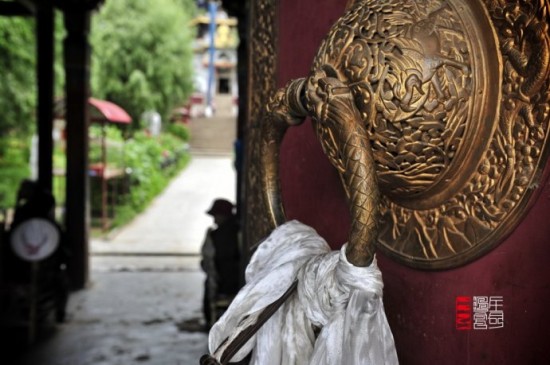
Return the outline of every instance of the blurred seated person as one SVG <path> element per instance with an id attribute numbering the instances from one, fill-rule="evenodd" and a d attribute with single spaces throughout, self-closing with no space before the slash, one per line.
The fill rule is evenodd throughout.
<path id="1" fill-rule="evenodd" d="M 207 276 L 205 283 L 205 287 L 203 305 L 204 316 L 208 327 L 217 319 L 213 309 L 213 302 L 221 297 L 232 297 L 237 294 L 240 288 L 240 276 L 239 267 L 240 259 L 238 233 L 239 233 L 239 225 L 236 217 L 233 212 L 234 208 L 232 203 L 224 199 L 217 199 L 206 213 L 214 218 L 215 227 L 209 228 L 207 232 L 201 252 L 202 256 L 201 265 Z"/>
<path id="2" fill-rule="evenodd" d="M 35 181 L 26 179 L 22 181 L 18 189 L 13 220 L 11 224 L 8 236 L 22 223 L 33 218 L 40 218 L 49 220 L 58 227 L 61 235 L 61 239 L 63 239 L 63 233 L 55 221 L 55 198 L 49 190 L 42 187 Z M 3 259 L 2 275 L 6 278 L 14 282 L 23 283 L 29 282 L 31 271 L 29 267 L 30 264 L 16 256 L 12 249 L 8 239 L 6 244 L 3 244 L 0 255 Z M 41 262 L 42 267 L 45 268 L 51 265 L 56 267 L 66 262 L 67 252 L 65 252 L 65 246 L 61 243 L 58 249 L 49 257 Z"/>
<path id="3" fill-rule="evenodd" d="M 48 190 L 41 188 L 36 181 L 28 180 L 23 180 L 20 185 L 17 195 L 14 217 L 11 227 L 14 228 L 20 223 L 31 218 L 42 218 L 54 220 L 55 210 L 55 200 L 52 194 Z"/>

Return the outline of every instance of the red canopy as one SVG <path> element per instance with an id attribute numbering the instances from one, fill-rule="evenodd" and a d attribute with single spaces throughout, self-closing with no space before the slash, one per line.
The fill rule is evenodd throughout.
<path id="1" fill-rule="evenodd" d="M 129 124 L 132 120 L 126 111 L 119 106 L 111 102 L 97 99 L 93 98 L 89 98 L 89 103 L 91 107 L 90 113 L 91 115 L 91 120 L 100 122 L 105 121 L 109 122 L 118 123 Z"/>
<path id="2" fill-rule="evenodd" d="M 90 97 L 88 100 L 90 107 L 90 116 L 92 122 L 108 122 L 125 124 L 129 124 L 132 120 L 126 111 L 119 106 L 111 102 Z M 54 108 L 55 118 L 61 119 L 65 118 L 66 105 L 64 99 L 58 99 L 55 104 Z"/>

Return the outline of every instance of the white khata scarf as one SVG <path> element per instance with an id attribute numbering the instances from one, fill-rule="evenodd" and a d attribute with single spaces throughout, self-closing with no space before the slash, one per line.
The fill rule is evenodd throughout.
<path id="1" fill-rule="evenodd" d="M 345 255 L 345 245 L 339 252 L 332 251 L 324 239 L 320 237 L 314 229 L 297 221 L 290 221 L 279 227 L 259 246 L 246 270 L 246 284 L 238 294 L 227 311 L 213 327 L 209 337 L 210 352 L 219 361 L 226 345 L 256 319 L 263 309 L 276 300 L 298 279 L 298 289 L 238 352 L 233 358 L 233 362 L 240 361 L 253 350 L 251 365 L 393 365 L 398 364 L 393 337 L 385 315 L 382 299 L 382 278 L 375 259 L 369 267 L 356 267 L 348 262 Z"/>

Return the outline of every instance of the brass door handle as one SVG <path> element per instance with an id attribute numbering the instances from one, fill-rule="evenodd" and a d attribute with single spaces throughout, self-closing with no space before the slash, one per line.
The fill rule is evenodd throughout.
<path id="1" fill-rule="evenodd" d="M 260 125 L 260 148 L 262 189 L 271 221 L 277 225 L 285 221 L 278 179 L 278 157 L 280 144 L 288 127 L 300 123 L 309 115 L 325 154 L 340 174 L 353 219 L 347 254 L 349 261 L 358 266 L 369 265 L 376 245 L 394 259 L 416 268 L 439 269 L 463 265 L 489 251 L 514 229 L 526 212 L 530 198 L 549 156 L 548 136 L 550 129 L 550 36 L 548 30 L 549 0 L 530 3 L 520 0 L 427 0 L 420 6 L 415 0 L 351 0 L 344 15 L 336 22 L 321 45 L 308 77 L 291 82 L 274 96 Z"/>
<path id="2" fill-rule="evenodd" d="M 278 175 L 278 158 L 280 145 L 288 126 L 301 124 L 306 116 L 312 117 L 316 131 L 325 153 L 334 167 L 338 170 L 347 193 L 350 209 L 354 218 L 346 252 L 348 261 L 357 266 L 367 266 L 372 262 L 377 234 L 379 195 L 374 161 L 367 134 L 349 87 L 335 77 L 328 77 L 324 72 L 319 72 L 308 78 L 295 80 L 276 93 L 267 109 L 266 117 L 262 124 L 262 138 L 260 146 L 263 190 L 266 199 L 269 203 L 271 219 L 279 225 L 285 221 L 284 210 L 282 205 Z"/>

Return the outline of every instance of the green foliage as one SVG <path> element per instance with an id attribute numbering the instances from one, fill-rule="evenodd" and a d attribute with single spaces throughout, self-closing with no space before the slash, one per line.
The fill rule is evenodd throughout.
<path id="1" fill-rule="evenodd" d="M 166 117 L 172 108 L 185 101 L 193 89 L 192 51 L 193 29 L 188 25 L 195 10 L 193 1 L 187 0 L 116 0 L 106 2 L 94 20 L 92 32 L 93 57 L 92 68 L 92 89 L 95 96 L 113 101 L 125 108 L 136 122 L 144 111 L 154 109 Z"/>
<path id="2" fill-rule="evenodd" d="M 107 163 L 110 168 L 123 168 L 130 173 L 130 187 L 128 192 L 120 196 L 121 199 L 115 208 L 114 227 L 125 224 L 146 208 L 155 196 L 162 192 L 170 182 L 171 178 L 184 168 L 190 160 L 190 156 L 186 149 L 185 142 L 181 138 L 169 133 L 163 133 L 157 137 L 152 137 L 141 131 L 135 133 L 131 139 L 124 140 L 120 128 L 109 124 L 105 128 L 107 139 Z M 103 133 L 100 125 L 91 125 L 90 130 L 90 163 L 101 161 L 101 152 L 99 138 Z M 54 193 L 58 204 L 64 204 L 65 177 L 59 177 L 54 180 Z M 54 168 L 63 170 L 65 165 L 65 152 L 61 145 L 56 145 L 54 156 Z M 92 189 L 91 203 L 93 207 L 101 204 L 100 194 L 99 190 Z"/>
<path id="3" fill-rule="evenodd" d="M 21 134 L 28 135 L 34 126 L 34 109 L 36 105 L 36 74 L 35 67 L 36 59 L 35 54 L 36 46 L 34 30 L 34 21 L 28 18 L 12 17 L 0 17 L 0 135 L 5 136 L 9 134 Z"/>
<path id="4" fill-rule="evenodd" d="M 198 11 L 196 4 L 196 0 L 176 0 L 175 2 L 180 5 L 183 10 L 192 17 L 193 17 L 197 15 Z"/>
<path id="5" fill-rule="evenodd" d="M 36 45 L 35 22 L 33 18 L 13 17 L 0 17 L 0 165 L 0 207 L 13 207 L 15 203 L 16 193 L 22 179 L 29 178 L 29 152 L 31 135 L 35 129 L 36 120 L 35 111 L 37 99 L 36 60 Z M 60 13 L 57 13 L 55 30 L 56 48 L 55 78 L 56 82 L 55 89 L 58 96 L 62 91 L 64 73 L 61 58 L 62 54 L 61 43 L 64 31 Z"/>
<path id="6" fill-rule="evenodd" d="M 131 173 L 131 187 L 125 204 L 117 207 L 114 226 L 124 224 L 146 208 L 153 198 L 165 189 L 172 177 L 186 166 L 190 159 L 190 155 L 184 150 L 184 141 L 170 134 L 162 134 L 157 137 L 151 137 L 142 132 L 137 132 L 132 139 L 128 140 L 125 146 L 125 164 Z"/>
<path id="7" fill-rule="evenodd" d="M 0 111 L 0 135 L 4 136 L 8 134 L 16 135 L 24 139 L 30 136 L 35 128 L 35 110 L 37 102 L 36 57 L 36 46 L 35 23 L 34 18 L 20 17 L 0 17 Z M 62 41 L 65 35 L 61 13 L 56 11 L 55 28 L 55 89 L 56 95 L 62 95 L 63 91 L 64 73 L 62 55 Z"/>
<path id="8" fill-rule="evenodd" d="M 111 124 L 104 127 L 105 133 L 105 137 L 110 141 L 123 142 L 124 140 L 122 130 L 115 125 Z M 89 138 L 94 139 L 101 138 L 103 135 L 103 129 L 101 124 L 92 124 L 89 128 Z"/>
<path id="9" fill-rule="evenodd" d="M 94 48 L 93 58 L 92 81 L 95 96 L 114 101 L 128 110 L 136 121 L 144 110 L 155 109 L 166 116 L 173 107 L 184 102 L 192 90 L 192 42 L 194 35 L 189 23 L 196 10 L 194 0 L 115 0 L 106 2 L 99 14 L 95 16 L 91 42 Z M 35 24 L 33 18 L 0 17 L 0 127 L 0 207 L 10 207 L 14 205 L 16 192 L 21 180 L 29 176 L 29 151 L 30 137 L 35 128 L 36 88 L 36 47 Z M 124 159 L 119 167 L 123 167 L 125 162 L 134 172 L 132 179 L 133 184 L 127 205 L 119 208 L 135 214 L 168 184 L 169 179 L 187 163 L 189 156 L 181 150 L 184 142 L 181 138 L 188 138 L 186 131 L 180 130 L 153 139 L 139 133 L 127 143 L 123 156 L 113 152 L 113 148 L 119 149 L 124 143 L 121 131 L 110 125 L 107 130 L 108 161 L 111 165 Z M 64 71 L 62 60 L 62 41 L 65 35 L 61 14 L 57 11 L 55 27 L 55 90 L 56 96 L 63 96 Z M 65 152 L 62 146 L 57 145 L 54 152 L 54 165 L 57 170 L 64 170 L 66 161 Z M 56 191 L 63 195 L 64 179 L 59 177 L 55 179 Z M 91 159 L 96 158 L 101 147 L 91 142 Z M 95 125 L 90 132 L 93 140 L 101 132 Z M 173 162 L 169 167 L 164 167 L 167 159 Z"/>
<path id="10" fill-rule="evenodd" d="M 25 140 L 8 137 L 0 137 L 0 208 L 9 208 L 14 207 L 18 188 L 21 181 L 29 176 L 29 150 L 30 140 Z"/>
<path id="11" fill-rule="evenodd" d="M 55 10 L 54 37 L 54 83 L 54 97 L 62 97 L 64 94 L 65 77 L 65 73 L 63 55 L 63 42 L 66 36 L 66 30 L 64 26 L 63 19 L 63 14 L 61 11 Z"/>
<path id="12" fill-rule="evenodd" d="M 167 132 L 179 138 L 184 141 L 189 141 L 190 137 L 190 133 L 188 127 L 180 123 L 169 123 L 167 127 Z"/>
<path id="13" fill-rule="evenodd" d="M 90 164 L 101 163 L 103 158 L 102 153 L 102 143 L 103 135 L 105 134 L 106 159 L 107 165 L 113 168 L 124 168 L 124 140 L 121 129 L 114 125 L 107 125 L 103 128 L 100 124 L 92 124 L 89 128 L 90 147 L 89 154 L 89 160 Z"/>

